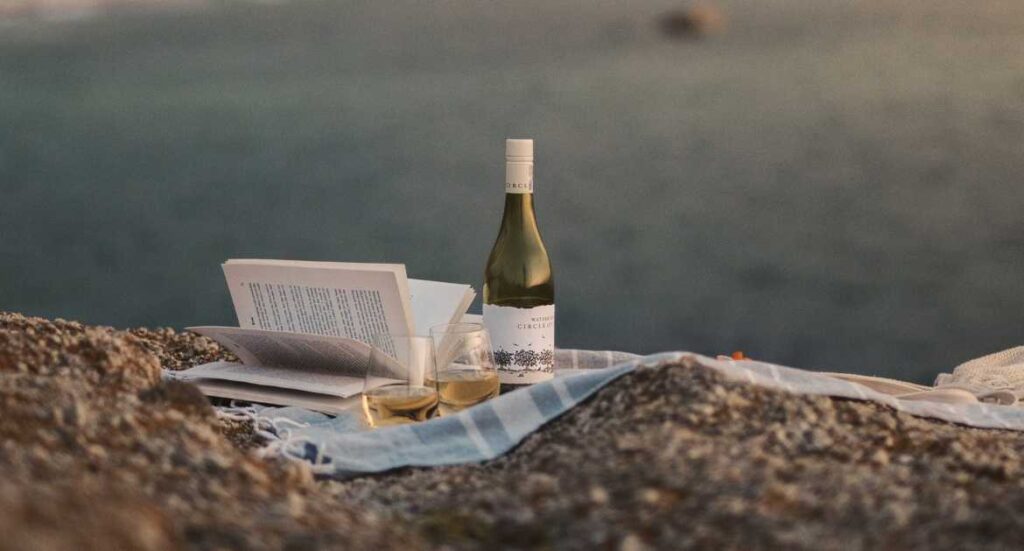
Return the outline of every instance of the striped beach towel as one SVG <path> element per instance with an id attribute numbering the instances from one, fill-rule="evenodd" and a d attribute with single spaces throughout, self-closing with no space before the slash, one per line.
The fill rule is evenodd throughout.
<path id="1" fill-rule="evenodd" d="M 877 402 L 910 414 L 982 428 L 1024 430 L 1024 408 L 979 402 L 954 403 L 917 397 L 902 398 L 865 384 L 829 375 L 749 360 L 714 359 L 687 352 L 673 352 L 641 357 L 623 353 L 602 351 L 562 350 L 556 351 L 556 378 L 499 397 L 459 413 L 419 423 L 366 431 L 358 412 L 332 417 L 299 408 L 262 408 L 254 405 L 246 412 L 270 443 L 260 453 L 270 456 L 280 456 L 307 461 L 315 474 L 343 478 L 412 466 L 425 467 L 477 462 L 499 457 L 549 421 L 561 415 L 619 377 L 635 369 L 656 367 L 671 363 L 715 370 L 728 378 L 797 394 L 822 395 Z M 224 415 L 238 415 L 238 409 L 224 411 Z"/>

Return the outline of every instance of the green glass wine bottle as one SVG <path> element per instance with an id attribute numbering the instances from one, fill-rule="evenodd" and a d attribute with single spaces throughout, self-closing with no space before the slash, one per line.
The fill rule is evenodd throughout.
<path id="1" fill-rule="evenodd" d="M 500 380 L 503 385 L 525 385 L 547 380 L 553 376 L 555 323 L 554 283 L 551 264 L 536 221 L 533 192 L 533 139 L 508 139 L 506 143 L 506 176 L 504 212 L 499 232 L 486 265 L 483 289 L 483 307 L 484 323 L 490 334 Z"/>

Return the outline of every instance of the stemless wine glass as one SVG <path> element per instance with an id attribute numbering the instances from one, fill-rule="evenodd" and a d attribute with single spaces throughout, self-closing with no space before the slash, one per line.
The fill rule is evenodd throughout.
<path id="1" fill-rule="evenodd" d="M 432 338 L 423 337 L 398 336 L 386 334 L 372 336 L 370 343 L 372 347 L 368 360 L 363 395 L 363 407 L 367 420 L 372 427 L 392 426 L 427 420 L 436 415 L 438 408 L 438 395 L 436 385 L 436 373 Z"/>
<path id="2" fill-rule="evenodd" d="M 456 323 L 435 326 L 430 329 L 435 351 L 437 379 L 436 386 L 439 396 L 442 415 L 459 411 L 495 397 L 499 394 L 500 384 L 493 356 L 489 334 L 480 323 Z"/>

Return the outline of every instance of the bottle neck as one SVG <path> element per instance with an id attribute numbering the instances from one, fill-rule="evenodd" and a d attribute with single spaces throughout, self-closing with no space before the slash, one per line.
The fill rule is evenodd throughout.
<path id="1" fill-rule="evenodd" d="M 530 233 L 536 233 L 537 229 L 534 211 L 533 194 L 533 184 L 534 166 L 532 160 L 527 161 L 506 159 L 506 181 L 505 189 L 506 193 L 505 206 L 502 225 L 504 231 L 512 231 Z"/>
<path id="2" fill-rule="evenodd" d="M 505 189 L 507 194 L 533 194 L 533 186 L 534 166 L 532 161 L 516 161 L 506 160 L 506 168 Z"/>
<path id="3" fill-rule="evenodd" d="M 506 193 L 504 210 L 502 224 L 503 228 L 511 229 L 514 228 L 526 228 L 535 230 L 537 226 L 534 208 L 534 199 L 532 193 Z"/>

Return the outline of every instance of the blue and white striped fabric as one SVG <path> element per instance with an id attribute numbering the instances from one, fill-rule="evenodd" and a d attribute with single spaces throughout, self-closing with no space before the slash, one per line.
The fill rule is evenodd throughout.
<path id="1" fill-rule="evenodd" d="M 824 395 L 876 402 L 913 415 L 937 419 L 980 428 L 996 428 L 1024 431 L 1024 408 L 981 403 L 951 404 L 933 401 L 902 399 L 876 391 L 862 385 L 823 374 L 754 361 L 719 360 L 684 352 L 671 352 L 642 357 L 614 352 L 559 350 L 556 354 L 556 376 L 554 380 L 504 395 L 454 415 L 415 424 L 367 431 L 359 420 L 360 413 L 331 417 L 298 408 L 254 408 L 248 414 L 255 417 L 258 430 L 271 440 L 261 453 L 304 460 L 312 464 L 313 473 L 342 478 L 385 471 L 400 467 L 452 465 L 482 461 L 501 456 L 543 425 L 569 410 L 612 381 L 639 367 L 653 367 L 669 363 L 682 363 L 690 367 L 711 369 L 733 380 L 796 394 Z"/>
<path id="2" fill-rule="evenodd" d="M 543 425 L 567 411 L 613 380 L 636 368 L 641 363 L 636 355 L 613 352 L 563 350 L 556 353 L 556 379 L 509 393 L 454 415 L 419 423 L 366 431 L 351 416 L 341 415 L 334 418 L 299 408 L 260 408 L 255 411 L 256 417 L 272 441 L 262 453 L 304 459 L 310 462 L 315 473 L 342 478 L 410 466 L 435 466 L 468 463 L 499 457 Z"/>

